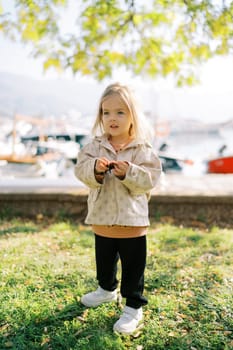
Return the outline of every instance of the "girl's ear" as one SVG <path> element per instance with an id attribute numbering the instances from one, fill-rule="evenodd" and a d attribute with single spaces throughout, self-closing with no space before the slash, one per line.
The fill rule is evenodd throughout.
<path id="1" fill-rule="evenodd" d="M 132 136 L 133 126 L 133 124 L 131 122 L 129 129 L 129 136 Z"/>

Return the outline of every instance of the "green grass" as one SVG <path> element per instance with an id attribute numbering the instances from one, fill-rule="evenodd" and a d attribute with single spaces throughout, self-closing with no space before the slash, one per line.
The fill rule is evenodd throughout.
<path id="1" fill-rule="evenodd" d="M 143 330 L 132 336 L 120 336 L 112 332 L 112 326 L 121 313 L 120 305 L 106 304 L 94 309 L 87 309 L 79 303 L 82 294 L 97 287 L 95 278 L 94 245 L 93 235 L 89 227 L 79 225 L 74 220 L 41 218 L 33 221 L 16 218 L 12 220 L 0 218 L 0 349 L 31 350 L 35 349 L 62 350 L 120 350 L 125 349 L 144 350 L 209 350 L 226 350 L 233 349 L 233 230 L 214 228 L 206 230 L 162 224 L 152 224 L 148 236 L 148 260 L 145 279 L 145 294 L 150 302 L 144 309 L 145 318 Z"/>

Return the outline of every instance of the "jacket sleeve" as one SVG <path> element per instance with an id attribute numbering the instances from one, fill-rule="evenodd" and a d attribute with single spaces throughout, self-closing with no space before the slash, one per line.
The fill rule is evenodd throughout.
<path id="1" fill-rule="evenodd" d="M 94 173 L 94 167 L 96 159 L 98 158 L 96 153 L 96 149 L 95 148 L 93 142 L 88 144 L 81 149 L 78 154 L 77 161 L 74 171 L 76 177 L 87 186 L 92 189 L 96 189 L 100 187 L 101 185 L 98 181 L 97 183 Z"/>
<path id="2" fill-rule="evenodd" d="M 151 191 L 156 185 L 160 177 L 162 169 L 160 161 L 157 155 L 153 151 L 152 147 L 148 145 L 143 145 L 137 153 L 135 158 L 133 162 L 129 162 L 129 166 L 127 171 L 126 176 L 121 182 L 126 186 L 133 195 L 138 195 L 147 193 Z"/>

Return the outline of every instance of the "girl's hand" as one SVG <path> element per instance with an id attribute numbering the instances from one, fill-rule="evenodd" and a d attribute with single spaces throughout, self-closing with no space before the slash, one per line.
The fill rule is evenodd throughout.
<path id="1" fill-rule="evenodd" d="M 94 170 L 95 174 L 99 174 L 104 173 L 108 170 L 109 160 L 103 157 L 104 158 L 98 158 L 95 163 L 95 167 Z"/>
<path id="2" fill-rule="evenodd" d="M 127 170 L 129 166 L 129 164 L 127 162 L 123 161 L 115 161 L 110 163 L 114 165 L 113 171 L 112 169 L 113 174 L 121 180 L 123 180 L 125 178 Z"/>

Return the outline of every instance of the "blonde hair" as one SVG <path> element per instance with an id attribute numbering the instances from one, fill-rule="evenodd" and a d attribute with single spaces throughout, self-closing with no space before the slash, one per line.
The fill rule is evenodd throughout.
<path id="1" fill-rule="evenodd" d="M 103 125 L 102 110 L 102 105 L 106 98 L 115 94 L 119 96 L 126 105 L 130 113 L 132 122 L 129 132 L 131 136 L 132 136 L 136 139 L 146 139 L 145 131 L 142 126 L 143 123 L 141 119 L 141 113 L 135 97 L 132 91 L 126 86 L 119 83 L 113 83 L 108 86 L 104 91 L 100 99 L 96 118 L 93 126 L 92 131 L 93 136 L 97 136 L 97 135 L 100 130 L 101 135 L 104 135 L 105 133 Z"/>

